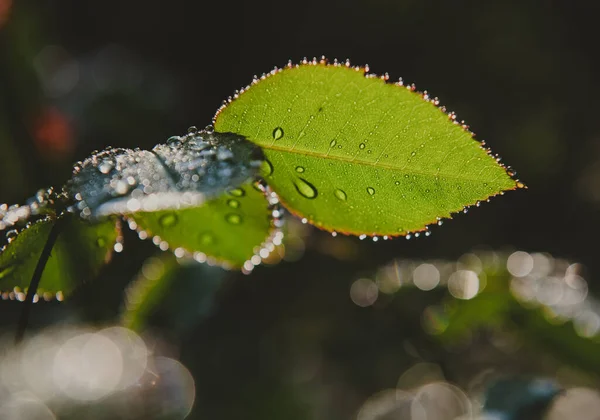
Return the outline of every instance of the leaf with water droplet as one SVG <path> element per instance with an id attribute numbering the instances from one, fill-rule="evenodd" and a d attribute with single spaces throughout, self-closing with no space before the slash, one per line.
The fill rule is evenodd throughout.
<path id="1" fill-rule="evenodd" d="M 287 67 L 274 72 L 246 89 L 218 112 L 214 119 L 215 131 L 234 132 L 261 146 L 273 169 L 271 174 L 263 172 L 266 181 L 280 196 L 283 204 L 293 213 L 324 229 L 358 235 L 396 236 L 424 230 L 426 226 L 487 198 L 515 188 L 519 185 L 473 136 L 431 100 L 409 87 L 388 83 L 380 78 L 366 77 L 365 70 L 321 63 Z M 339 198 L 336 189 L 344 190 L 346 201 Z M 303 168 L 301 177 L 296 176 L 297 168 Z"/>
<path id="2" fill-rule="evenodd" d="M 115 221 L 110 219 L 100 223 L 89 223 L 75 218 L 66 221 L 63 229 L 60 233 L 45 267 L 38 290 L 38 296 L 45 292 L 55 293 L 59 291 L 66 295 L 73 291 L 76 287 L 84 282 L 93 280 L 97 275 L 101 267 L 110 260 L 115 243 L 120 235 L 120 231 Z M 53 218 L 35 221 L 27 228 L 22 229 L 13 241 L 8 244 L 0 254 L 0 291 L 12 291 L 15 286 L 24 291 L 28 288 L 34 271 L 49 234 L 55 222 Z"/>
<path id="3" fill-rule="evenodd" d="M 175 213 L 170 211 L 138 212 L 130 216 L 136 223 L 138 229 L 145 231 L 150 239 L 156 235 L 168 244 L 171 251 L 181 247 L 190 254 L 201 253 L 210 258 L 233 267 L 240 267 L 260 250 L 260 246 L 266 241 L 273 231 L 271 210 L 263 192 L 256 189 L 251 184 L 245 184 L 209 201 L 202 206 L 177 210 L 175 219 L 171 218 Z"/>
<path id="4" fill-rule="evenodd" d="M 230 133 L 225 134 L 208 131 L 198 131 L 192 126 L 187 135 L 171 137 L 166 143 L 155 146 L 152 151 L 123 149 L 109 149 L 93 155 L 76 167 L 66 190 L 79 201 L 76 206 L 82 216 L 96 218 L 114 214 L 127 214 L 142 210 L 149 211 L 176 209 L 199 206 L 205 201 L 220 195 L 227 188 L 234 187 L 255 177 L 264 159 L 260 148 L 247 141 L 243 137 Z M 272 173 L 272 168 L 264 170 L 268 173 Z"/>

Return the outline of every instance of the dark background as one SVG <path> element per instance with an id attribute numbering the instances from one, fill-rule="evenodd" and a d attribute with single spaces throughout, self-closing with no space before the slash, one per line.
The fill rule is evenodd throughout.
<path id="1" fill-rule="evenodd" d="M 436 96 L 512 167 L 529 189 L 510 192 L 435 228 L 429 238 L 371 243 L 343 237 L 333 246 L 329 235 L 315 230 L 302 231 L 307 250 L 301 260 L 258 268 L 250 277 L 228 272 L 212 298 L 209 312 L 186 316 L 185 327 L 175 328 L 167 314 L 149 322 L 191 370 L 197 382 L 196 413 L 198 418 L 231 419 L 237 418 L 350 419 L 370 394 L 394 386 L 399 375 L 415 361 L 405 350 L 407 340 L 419 349 L 419 358 L 441 364 L 448 380 L 463 384 L 485 366 L 519 372 L 518 358 L 489 356 L 486 363 L 471 368 L 460 355 L 486 353 L 485 339 L 474 338 L 467 350 L 452 352 L 422 331 L 419 319 L 424 308 L 441 297 L 435 292 L 398 297 L 389 303 L 359 309 L 347 296 L 351 283 L 395 259 L 455 259 L 475 248 L 540 252 L 581 263 L 591 291 L 600 291 L 597 235 L 600 230 L 599 58 L 597 29 L 600 7 L 591 1 L 426 1 L 408 0 L 268 2 L 144 2 L 18 1 L 0 0 L 0 202 L 21 203 L 39 188 L 62 185 L 70 175 L 72 163 L 108 146 L 149 148 L 192 125 L 206 126 L 224 99 L 262 73 L 305 57 L 349 58 L 355 65 L 369 64 L 372 72 L 399 77 Z M 103 285 L 80 294 L 64 306 L 46 305 L 33 320 L 34 328 L 69 317 L 100 324 L 118 321 L 123 288 L 154 249 L 134 238 L 97 281 Z M 317 348 L 322 360 L 318 374 L 307 383 L 288 382 L 289 367 Z M 15 301 L 0 304 L 0 323 L 12 326 L 20 308 Z M 172 313 L 180 298 L 166 296 L 160 313 Z M 554 371 L 530 366 L 530 374 L 552 376 Z M 179 292 L 189 297 L 189 283 Z M 75 79 L 69 62 L 78 68 Z"/>

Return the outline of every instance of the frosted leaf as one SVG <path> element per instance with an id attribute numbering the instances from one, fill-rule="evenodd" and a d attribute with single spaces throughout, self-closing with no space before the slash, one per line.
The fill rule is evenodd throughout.
<path id="1" fill-rule="evenodd" d="M 78 203 L 72 208 L 85 218 L 95 218 L 116 214 L 186 208 L 201 205 L 208 199 L 218 196 L 228 188 L 234 188 L 256 175 L 263 158 L 260 148 L 246 141 L 244 137 L 229 133 L 219 133 L 203 130 L 169 138 L 166 144 L 159 144 L 150 151 L 125 149 L 107 149 L 93 155 L 75 167 L 72 178 L 66 188 Z"/>

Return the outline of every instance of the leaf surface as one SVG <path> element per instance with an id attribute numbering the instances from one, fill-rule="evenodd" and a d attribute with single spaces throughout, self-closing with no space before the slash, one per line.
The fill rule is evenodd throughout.
<path id="1" fill-rule="evenodd" d="M 206 130 L 198 131 L 192 126 L 188 135 L 171 137 L 166 144 L 157 144 L 152 151 L 110 148 L 95 154 L 74 166 L 73 175 L 67 186 L 67 190 L 77 201 L 76 207 L 83 218 L 97 218 L 117 214 L 127 214 L 139 211 L 174 210 L 182 208 L 200 206 L 208 199 L 221 195 L 228 188 L 233 188 L 256 176 L 263 157 L 260 149 L 242 137 L 232 134 L 221 134 Z"/>
<path id="2" fill-rule="evenodd" d="M 110 258 L 120 233 L 114 220 L 107 220 L 101 223 L 93 224 L 72 218 L 66 224 L 53 248 L 44 270 L 38 291 L 38 295 L 48 292 L 52 294 L 62 292 L 64 296 L 71 292 L 81 283 L 92 279 L 97 275 L 99 270 Z M 18 286 L 23 292 L 27 289 L 47 239 L 56 220 L 48 218 L 33 223 L 22 231 L 8 243 L 0 254 L 0 291 L 9 292 Z"/>
<path id="3" fill-rule="evenodd" d="M 288 67 L 271 73 L 252 84 L 218 112 L 214 120 L 216 131 L 237 133 L 262 147 L 268 162 L 262 169 L 262 175 L 288 208 L 297 215 L 324 229 L 359 235 L 405 235 L 411 232 L 425 230 L 426 226 L 487 198 L 522 185 L 511 178 L 504 167 L 498 163 L 467 129 L 458 124 L 433 101 L 405 86 L 387 83 L 380 78 L 366 76 L 364 69 L 327 64 L 323 61 Z"/>
<path id="4" fill-rule="evenodd" d="M 197 260 L 204 261 L 209 259 L 227 266 L 239 268 L 260 251 L 262 243 L 264 247 L 273 233 L 272 212 L 264 193 L 247 183 L 205 203 L 199 207 L 150 212 L 139 212 L 129 216 L 143 233 L 142 237 L 152 238 L 154 243 L 164 249 L 171 248 L 175 253 L 182 252 L 194 255 Z"/>

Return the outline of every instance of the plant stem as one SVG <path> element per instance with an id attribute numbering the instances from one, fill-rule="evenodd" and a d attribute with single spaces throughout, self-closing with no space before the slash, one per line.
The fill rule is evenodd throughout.
<path id="1" fill-rule="evenodd" d="M 22 342 L 28 323 L 34 296 L 36 293 L 44 270 L 47 262 L 51 255 L 52 250 L 68 216 L 67 217 L 63 216 L 58 218 L 56 222 L 53 226 L 49 234 L 44 247 L 41 253 L 30 283 L 26 296 L 23 309 L 21 313 L 15 337 L 15 344 Z"/>

